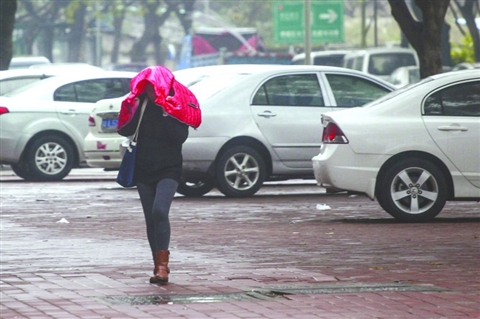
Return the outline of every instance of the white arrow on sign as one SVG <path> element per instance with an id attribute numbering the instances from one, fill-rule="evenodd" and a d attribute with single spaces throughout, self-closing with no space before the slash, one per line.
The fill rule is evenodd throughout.
<path id="1" fill-rule="evenodd" d="M 328 13 L 323 13 L 319 15 L 319 18 L 323 20 L 328 20 L 328 23 L 333 23 L 338 17 L 337 13 L 334 10 L 330 9 L 329 8 Z"/>

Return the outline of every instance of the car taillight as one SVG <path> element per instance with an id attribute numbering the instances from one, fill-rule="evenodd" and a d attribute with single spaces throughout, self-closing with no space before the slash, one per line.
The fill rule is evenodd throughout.
<path id="1" fill-rule="evenodd" d="M 8 108 L 4 107 L 0 107 L 0 115 L 4 114 L 9 113 L 9 112 Z"/>
<path id="2" fill-rule="evenodd" d="M 327 124 L 327 126 L 323 128 L 322 142 L 326 144 L 348 144 L 348 140 L 342 131 L 337 124 L 331 122 Z"/>
<path id="3" fill-rule="evenodd" d="M 89 116 L 88 120 L 89 126 L 94 127 L 96 124 L 94 117 L 90 116 Z"/>

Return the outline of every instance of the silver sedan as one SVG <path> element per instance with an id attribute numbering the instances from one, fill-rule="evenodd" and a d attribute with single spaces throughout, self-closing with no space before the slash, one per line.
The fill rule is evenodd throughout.
<path id="1" fill-rule="evenodd" d="M 314 178 L 311 158 L 317 154 L 321 143 L 321 115 L 325 112 L 361 106 L 385 95 L 395 89 L 392 85 L 380 79 L 358 71 L 335 67 L 295 65 L 223 65 L 182 70 L 174 72 L 177 79 L 189 87 L 199 100 L 202 110 L 203 122 L 199 128 L 191 131 L 183 149 L 184 163 L 183 180 L 179 187 L 178 192 L 187 196 L 202 196 L 216 186 L 224 195 L 231 197 L 244 197 L 251 196 L 257 192 L 265 181 L 295 179 Z M 188 83 L 188 78 L 197 78 L 197 83 Z M 200 78 L 191 75 L 202 74 Z"/>

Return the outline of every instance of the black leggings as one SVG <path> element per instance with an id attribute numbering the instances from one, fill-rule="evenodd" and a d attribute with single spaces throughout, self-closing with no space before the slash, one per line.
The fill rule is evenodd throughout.
<path id="1" fill-rule="evenodd" d="M 137 183 L 137 187 L 145 217 L 147 237 L 153 255 L 156 251 L 169 249 L 170 237 L 171 232 L 169 218 L 169 212 L 171 204 L 178 186 L 178 182 L 172 179 L 165 178 L 156 183 Z"/>

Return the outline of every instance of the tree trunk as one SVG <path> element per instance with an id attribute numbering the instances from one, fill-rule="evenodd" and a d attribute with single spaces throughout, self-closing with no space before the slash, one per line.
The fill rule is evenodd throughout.
<path id="1" fill-rule="evenodd" d="M 0 20 L 2 23 L 2 27 L 0 27 L 0 70 L 8 70 L 10 62 L 13 55 L 13 44 L 12 39 L 15 22 L 15 15 L 17 7 L 17 0 L 2 0 L 0 7 Z"/>
<path id="2" fill-rule="evenodd" d="M 125 12 L 123 11 L 115 15 L 114 20 L 114 30 L 113 45 L 111 55 L 111 63 L 118 63 L 119 57 L 120 48 L 120 44 L 122 39 L 122 29 L 123 23 L 125 16 Z"/>
<path id="3" fill-rule="evenodd" d="M 441 40 L 441 35 L 444 18 L 450 2 L 450 0 L 438 0 L 434 1 L 426 0 L 415 0 L 415 2 L 422 12 L 423 20 L 421 23 L 413 17 L 404 0 L 388 0 L 390 4 L 392 14 L 412 46 L 416 51 L 420 61 L 420 77 L 424 78 L 434 74 L 442 73 Z"/>
<path id="4" fill-rule="evenodd" d="M 157 65 L 163 64 L 163 60 L 161 52 L 161 46 L 162 38 L 159 32 L 160 28 L 172 12 L 172 7 L 167 4 L 167 10 L 160 15 L 155 14 L 159 5 L 158 1 L 154 3 L 146 3 L 146 13 L 144 16 L 144 22 L 145 28 L 142 36 L 134 45 L 131 52 L 131 58 L 132 62 L 146 62 L 147 58 L 146 54 L 146 50 L 149 44 L 152 44 L 154 49 L 154 57 Z"/>
<path id="5" fill-rule="evenodd" d="M 68 62 L 81 62 L 82 56 L 82 51 L 84 39 L 85 29 L 85 21 L 86 7 L 84 3 L 80 1 L 79 5 L 74 14 L 74 21 L 71 26 L 71 30 L 69 34 L 68 41 Z"/>

